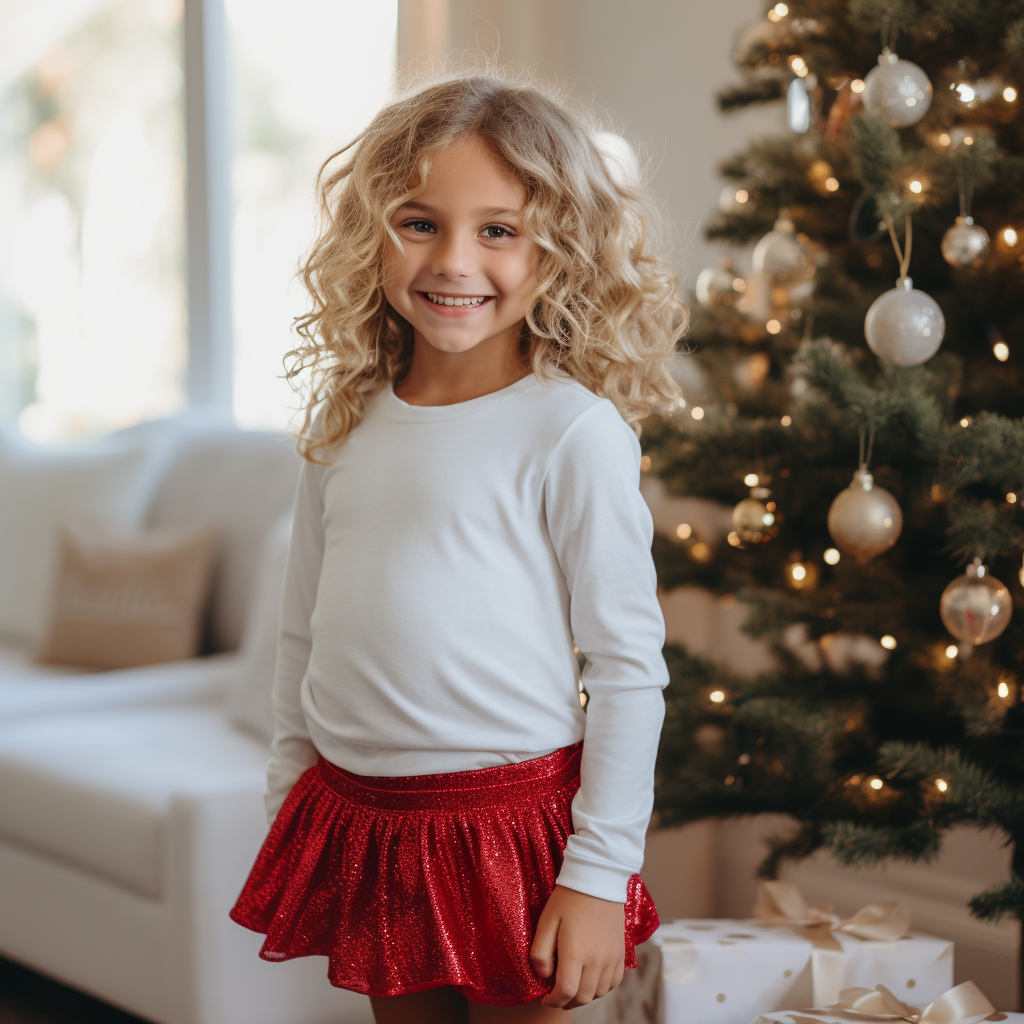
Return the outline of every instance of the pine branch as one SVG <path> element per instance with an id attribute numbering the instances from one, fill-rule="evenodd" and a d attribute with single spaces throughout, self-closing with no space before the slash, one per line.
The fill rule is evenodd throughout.
<path id="1" fill-rule="evenodd" d="M 973 914 L 980 919 L 995 922 L 1011 916 L 1024 922 L 1024 878 L 1015 874 L 1010 880 L 991 887 L 972 897 L 968 904 Z"/>
<path id="2" fill-rule="evenodd" d="M 823 845 L 829 847 L 834 858 L 845 866 L 865 866 L 892 859 L 930 862 L 938 855 L 941 835 L 929 822 L 919 821 L 900 827 L 887 826 L 883 827 L 849 821 L 837 821 L 824 824 L 822 829 Z"/>

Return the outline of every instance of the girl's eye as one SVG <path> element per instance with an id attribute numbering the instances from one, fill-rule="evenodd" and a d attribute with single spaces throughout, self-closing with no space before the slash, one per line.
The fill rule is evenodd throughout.
<path id="1" fill-rule="evenodd" d="M 432 224 L 428 221 L 422 220 L 412 220 L 404 223 L 401 227 L 410 228 L 417 233 L 426 233 L 432 230 L 433 228 Z"/>
<path id="2" fill-rule="evenodd" d="M 512 237 L 512 232 L 507 228 L 502 225 L 489 225 L 483 229 L 486 238 L 493 239 L 497 239 L 505 237 Z"/>

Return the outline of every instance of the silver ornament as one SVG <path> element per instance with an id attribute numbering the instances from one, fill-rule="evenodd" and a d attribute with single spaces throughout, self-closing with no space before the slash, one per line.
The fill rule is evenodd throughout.
<path id="1" fill-rule="evenodd" d="M 834 499 L 828 513 L 827 524 L 829 532 L 838 547 L 862 563 L 893 547 L 902 530 L 902 512 L 894 496 L 883 488 L 874 485 L 872 474 L 863 467 L 855 471 L 851 484 Z"/>
<path id="2" fill-rule="evenodd" d="M 945 233 L 941 242 L 941 251 L 944 259 L 952 266 L 960 269 L 978 267 L 984 262 L 989 250 L 990 238 L 983 226 L 974 224 L 971 216 L 958 216 L 954 224 Z"/>
<path id="3" fill-rule="evenodd" d="M 752 266 L 755 273 L 761 274 L 770 288 L 787 288 L 808 280 L 815 274 L 815 264 L 810 246 L 800 237 L 795 234 L 793 222 L 783 212 L 776 221 L 772 230 L 760 239 L 753 250 Z"/>
<path id="4" fill-rule="evenodd" d="M 952 581 L 943 591 L 940 601 L 940 616 L 948 631 L 959 640 L 976 645 L 987 642 L 998 636 L 1007 628 L 1012 612 L 1012 601 L 1007 587 L 988 573 L 980 558 L 975 558 L 973 563 L 967 566 L 966 573 Z"/>
<path id="5" fill-rule="evenodd" d="M 925 72 L 917 65 L 909 61 L 900 59 L 886 47 L 878 59 L 878 65 L 866 75 L 862 100 L 867 111 L 874 116 L 886 121 L 890 126 L 899 128 L 915 124 L 922 119 L 930 106 L 932 98 L 932 86 Z"/>
<path id="6" fill-rule="evenodd" d="M 808 131 L 810 124 L 810 100 L 806 83 L 804 79 L 798 77 L 793 79 L 788 87 L 786 108 L 788 125 L 795 133 L 804 133 Z"/>
<path id="7" fill-rule="evenodd" d="M 941 308 L 929 295 L 912 287 L 912 278 L 906 277 L 897 280 L 896 287 L 877 297 L 868 309 L 864 325 L 866 340 L 872 351 L 881 358 L 893 364 L 907 366 L 920 364 L 935 354 L 943 339 L 945 324 Z"/>
<path id="8" fill-rule="evenodd" d="M 770 531 L 775 521 L 775 517 L 760 500 L 754 497 L 749 497 L 740 501 L 735 507 L 732 514 L 732 520 L 741 541 L 745 543 L 760 543 Z"/>
<path id="9" fill-rule="evenodd" d="M 704 307 L 732 306 L 745 290 L 746 286 L 730 259 L 723 257 L 717 261 L 715 266 L 706 268 L 698 275 L 695 285 L 695 295 Z"/>

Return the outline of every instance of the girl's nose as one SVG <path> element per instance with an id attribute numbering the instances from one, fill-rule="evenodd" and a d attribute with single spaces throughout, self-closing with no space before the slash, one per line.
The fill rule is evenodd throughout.
<path id="1" fill-rule="evenodd" d="M 439 236 L 433 248 L 432 259 L 432 271 L 439 276 L 450 279 L 473 276 L 477 269 L 471 239 L 456 231 L 451 231 Z"/>

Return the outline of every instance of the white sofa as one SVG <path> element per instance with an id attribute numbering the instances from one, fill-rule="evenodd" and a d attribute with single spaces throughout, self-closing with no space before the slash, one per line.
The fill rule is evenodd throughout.
<path id="1" fill-rule="evenodd" d="M 262 795 L 270 726 L 269 689 L 276 647 L 280 593 L 299 458 L 285 432 L 242 431 L 214 414 L 195 413 L 145 423 L 57 452 L 35 449 L 9 431 L 0 433 L 0 528 L 25 539 L 22 546 L 0 546 L 0 679 L 0 953 L 149 1020 L 177 1024 L 366 1024 L 373 1020 L 367 997 L 330 987 L 322 957 L 267 964 L 256 956 L 263 937 L 235 925 L 227 916 L 266 832 Z M 214 519 L 223 539 L 206 612 L 202 656 L 173 663 L 103 672 L 38 665 L 30 657 L 48 565 L 18 564 L 43 548 L 57 514 L 71 510 L 92 512 L 129 525 L 183 525 Z"/>

